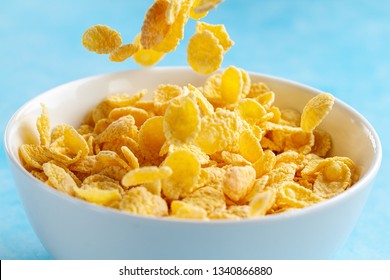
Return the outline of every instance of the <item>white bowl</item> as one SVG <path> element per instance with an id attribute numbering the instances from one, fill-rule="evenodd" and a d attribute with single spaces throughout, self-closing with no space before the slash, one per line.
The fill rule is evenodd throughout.
<path id="1" fill-rule="evenodd" d="M 365 118 L 343 102 L 336 100 L 333 109 L 321 125 L 321 128 L 331 133 L 334 146 L 332 154 L 351 157 L 362 169 L 361 178 L 354 186 L 343 193 L 329 200 L 305 209 L 254 219 L 235 221 L 198 221 L 155 218 L 138 216 L 102 207 L 68 196 L 45 185 L 25 171 L 18 159 L 18 147 L 23 143 L 30 143 L 38 140 L 35 126 L 36 120 L 41 111 L 40 102 L 45 103 L 49 109 L 52 127 L 60 123 L 66 123 L 77 126 L 89 110 L 107 95 L 120 92 L 135 92 L 146 87 L 150 92 L 162 83 L 188 84 L 201 85 L 207 76 L 201 76 L 186 68 L 150 68 L 95 76 L 71 82 L 48 91 L 38 96 L 21 107 L 10 120 L 5 133 L 5 146 L 18 191 L 29 219 L 37 235 L 46 249 L 54 258 L 63 259 L 323 259 L 330 258 L 343 244 L 350 234 L 363 208 L 380 165 L 381 159 L 381 144 L 376 132 Z M 276 105 L 282 108 L 293 108 L 301 111 L 308 100 L 321 92 L 315 89 L 283 79 L 259 74 L 251 74 L 252 81 L 265 81 L 276 93 Z M 31 132 L 37 136 L 32 140 Z"/>

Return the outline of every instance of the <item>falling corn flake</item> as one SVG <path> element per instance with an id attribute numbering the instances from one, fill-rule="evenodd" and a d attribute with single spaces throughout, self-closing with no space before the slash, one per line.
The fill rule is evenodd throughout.
<path id="1" fill-rule="evenodd" d="M 211 25 L 213 24 L 208 24 L 204 22 L 197 22 L 196 25 L 196 32 L 200 33 L 206 30 L 210 31 L 218 40 L 220 45 L 221 45 L 224 50 L 224 52 L 227 52 L 234 44 L 234 43 L 230 38 L 228 34 L 224 25 L 223 24 Z"/>
<path id="2" fill-rule="evenodd" d="M 108 54 L 118 48 L 122 45 L 122 40 L 120 34 L 116 31 L 107 26 L 103 25 L 96 25 L 91 27 L 86 30 L 82 37 L 82 43 L 84 47 L 90 51 L 95 52 L 99 54 Z"/>
<path id="3" fill-rule="evenodd" d="M 135 62 L 142 66 L 148 67 L 154 65 L 164 57 L 165 53 L 156 51 L 152 49 L 144 49 L 141 44 L 140 40 L 141 34 L 138 34 L 134 40 L 134 44 L 138 46 L 138 51 L 132 55 Z"/>
<path id="4" fill-rule="evenodd" d="M 194 34 L 189 41 L 187 49 L 187 60 L 189 64 L 195 72 L 202 74 L 209 74 L 217 70 L 220 66 L 222 62 L 223 58 L 223 47 L 219 44 L 219 40 L 213 34 L 213 33 L 207 30 L 202 31 L 202 32 Z"/>
<path id="5" fill-rule="evenodd" d="M 166 15 L 169 3 L 169 0 L 156 0 L 146 13 L 143 25 L 141 30 L 141 34 L 140 41 L 143 48 L 147 49 L 151 49 L 155 46 L 162 42 L 167 34 L 170 28 L 170 24 L 167 22 Z"/>
<path id="6" fill-rule="evenodd" d="M 135 53 L 139 51 L 140 47 L 138 45 L 132 44 L 126 44 L 116 49 L 112 52 L 110 53 L 109 58 L 111 61 L 118 62 L 122 62 L 134 55 Z"/>

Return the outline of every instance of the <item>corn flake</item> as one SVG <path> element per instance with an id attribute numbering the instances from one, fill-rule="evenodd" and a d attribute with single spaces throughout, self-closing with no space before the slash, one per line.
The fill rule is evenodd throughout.
<path id="1" fill-rule="evenodd" d="M 50 132 L 50 124 L 48 111 L 47 107 L 43 104 L 41 104 L 42 110 L 42 114 L 38 117 L 37 122 L 37 129 L 39 133 L 40 137 L 40 144 L 44 146 L 48 147 L 51 141 Z"/>
<path id="2" fill-rule="evenodd" d="M 200 129 L 200 112 L 198 107 L 195 102 L 190 96 L 184 96 L 171 102 L 166 111 L 164 118 L 164 122 L 163 127 L 166 138 L 173 142 L 178 141 L 181 143 L 189 143 L 195 138 L 198 133 Z"/>
<path id="3" fill-rule="evenodd" d="M 134 44 L 138 45 L 138 50 L 133 56 L 134 61 L 140 65 L 145 66 L 145 67 L 154 65 L 164 57 L 165 53 L 156 51 L 152 49 L 144 49 L 141 44 L 140 40 L 141 34 L 138 34 L 134 40 Z"/>
<path id="4" fill-rule="evenodd" d="M 312 132 L 322 121 L 328 114 L 332 108 L 334 103 L 334 98 L 331 94 L 323 93 L 312 98 L 305 106 L 302 113 L 301 122 L 301 127 L 303 131 L 308 132 Z"/>
<path id="5" fill-rule="evenodd" d="M 227 168 L 223 182 L 223 191 L 230 199 L 234 201 L 238 201 L 244 198 L 250 191 L 254 183 L 256 176 L 256 172 L 253 167 L 249 166 L 235 166 Z"/>
<path id="6" fill-rule="evenodd" d="M 202 31 L 202 32 L 194 34 L 189 41 L 187 49 L 187 61 L 194 71 L 200 74 L 209 74 L 217 70 L 220 66 L 222 62 L 223 58 L 223 47 L 219 44 L 219 40 L 213 35 L 213 33 L 207 30 Z"/>
<path id="7" fill-rule="evenodd" d="M 162 164 L 164 166 L 170 167 L 172 170 L 172 175 L 162 181 L 162 190 L 165 196 L 169 199 L 176 199 L 184 197 L 193 191 L 199 179 L 200 171 L 200 164 L 194 154 L 188 151 L 184 150 L 178 150 L 168 155 Z"/>
<path id="8" fill-rule="evenodd" d="M 128 212 L 141 215 L 152 216 L 164 216 L 168 215 L 168 208 L 167 204 L 165 200 L 159 196 L 151 193 L 145 188 L 141 186 L 142 187 L 135 187 L 130 189 L 123 197 L 119 204 L 120 209 Z"/>
<path id="9" fill-rule="evenodd" d="M 151 49 L 163 41 L 167 34 L 170 28 L 170 24 L 167 21 L 166 17 L 166 13 L 168 8 L 169 2 L 168 0 L 156 0 L 146 13 L 143 25 L 141 30 L 141 34 L 140 41 L 144 49 Z"/>
<path id="10" fill-rule="evenodd" d="M 112 52 L 110 53 L 109 58 L 111 61 L 118 62 L 122 62 L 134 55 L 137 51 L 138 52 L 140 47 L 138 45 L 132 44 L 126 44 L 116 49 Z"/>
<path id="11" fill-rule="evenodd" d="M 184 36 L 184 28 L 189 18 L 190 9 L 194 0 L 181 0 L 181 6 L 179 11 L 173 23 L 170 27 L 166 35 L 162 41 L 158 44 L 153 47 L 154 50 L 159 52 L 166 53 L 170 52 L 176 49 L 179 44 L 180 40 L 182 40 Z"/>
<path id="12" fill-rule="evenodd" d="M 47 162 L 42 165 L 43 170 L 45 174 L 48 178 L 48 180 L 53 187 L 59 191 L 66 193 L 73 196 L 74 194 L 74 189 L 78 187 L 76 183 L 70 175 L 62 168 L 55 164 L 51 162 Z"/>
<path id="13" fill-rule="evenodd" d="M 176 201 L 176 200 L 171 203 L 171 216 L 178 218 L 187 219 L 207 219 L 207 214 L 206 210 L 196 205 L 195 205 L 181 201 Z"/>
<path id="14" fill-rule="evenodd" d="M 196 33 L 200 33 L 206 30 L 210 31 L 218 40 L 220 45 L 221 45 L 224 50 L 224 52 L 227 52 L 234 44 L 234 43 L 230 38 L 228 34 L 224 25 L 222 24 L 215 25 L 204 23 L 206 22 L 197 22 L 196 25 Z"/>
<path id="15" fill-rule="evenodd" d="M 228 105 L 237 103 L 240 100 L 243 89 L 244 83 L 242 76 L 242 71 L 234 66 L 230 66 L 223 72 L 221 80 L 221 93 L 223 102 Z"/>
<path id="16" fill-rule="evenodd" d="M 156 181 L 168 178 L 172 173 L 172 169 L 166 166 L 159 167 L 153 166 L 144 166 L 146 167 L 142 167 L 129 171 L 122 179 L 122 185 L 126 186 L 127 187 L 139 185 L 146 183 L 150 183 Z"/>
<path id="17" fill-rule="evenodd" d="M 107 26 L 103 25 L 97 25 L 90 27 L 86 30 L 82 36 L 82 44 L 87 50 L 95 52 L 99 54 L 108 54 L 121 46 L 122 40 L 120 34 L 116 31 Z"/>

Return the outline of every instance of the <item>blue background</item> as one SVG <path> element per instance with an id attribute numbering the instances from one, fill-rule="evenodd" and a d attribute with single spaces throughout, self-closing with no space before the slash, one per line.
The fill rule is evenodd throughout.
<path id="1" fill-rule="evenodd" d="M 335 259 L 390 259 L 390 189 L 388 185 L 389 152 L 390 58 L 390 1 L 331 0 L 327 1 L 299 0 L 226 0 L 217 9 L 212 11 L 204 20 L 210 23 L 224 23 L 236 45 L 225 56 L 223 66 L 234 65 L 250 71 L 260 72 L 283 77 L 303 83 L 331 93 L 360 111 L 373 125 L 381 137 L 383 148 L 383 163 L 376 182 L 359 222 L 345 245 L 336 255 Z M 0 128 L 3 132 L 7 122 L 13 113 L 25 102 L 44 91 L 60 84 L 91 75 L 140 67 L 131 61 L 112 63 L 106 57 L 87 52 L 81 45 L 81 35 L 88 27 L 99 23 L 108 25 L 121 32 L 124 42 L 130 42 L 140 30 L 145 12 L 153 0 L 110 0 L 49 1 L 37 0 L 1 0 L 0 7 Z M 31 228 L 18 197 L 7 162 L 1 137 L 0 161 L 0 259 L 50 259 L 51 257 L 42 246 Z M 194 22 L 192 19 L 186 28 L 186 38 L 175 52 L 167 55 L 159 65 L 186 65 L 186 47 L 188 39 L 194 31 Z"/>

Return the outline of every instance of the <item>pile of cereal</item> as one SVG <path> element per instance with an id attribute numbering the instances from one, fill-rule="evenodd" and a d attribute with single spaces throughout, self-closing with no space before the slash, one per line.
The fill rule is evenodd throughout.
<path id="1" fill-rule="evenodd" d="M 349 188 L 358 178 L 357 169 L 351 159 L 344 157 L 326 157 L 331 147 L 331 138 L 329 134 L 316 128 L 330 111 L 335 99 L 329 94 L 321 94 L 308 101 L 301 114 L 295 110 L 273 107 L 275 93 L 262 82 L 253 82 L 244 70 L 231 66 L 221 73 L 210 76 L 202 87 L 162 84 L 154 91 L 152 101 L 142 100 L 145 90 L 132 95 L 122 94 L 108 96 L 97 105 L 78 129 L 62 124 L 50 129 L 48 111 L 44 104 L 37 122 L 41 145 L 25 144 L 20 147 L 20 155 L 25 167 L 34 176 L 57 190 L 90 202 L 142 215 L 196 219 L 236 219 L 262 216 L 309 206 L 330 198 Z"/>
<path id="2" fill-rule="evenodd" d="M 116 62 L 121 62 L 131 57 L 134 57 L 135 62 L 143 66 L 150 66 L 156 64 L 165 54 L 175 50 L 184 36 L 184 29 L 187 22 L 190 18 L 198 20 L 206 16 L 210 10 L 216 7 L 223 0 L 156 0 L 146 13 L 140 34 L 138 34 L 132 43 L 122 45 L 122 39 L 120 33 L 110 27 L 103 25 L 96 25 L 91 27 L 86 30 L 82 37 L 82 43 L 87 50 L 95 52 L 99 54 L 109 54 L 109 60 Z M 187 49 L 188 54 L 187 61 L 194 71 L 203 74 L 210 74 L 219 69 L 223 60 L 223 56 L 234 44 L 223 25 L 214 25 L 203 22 L 197 22 L 196 28 L 196 32 L 190 40 Z"/>

